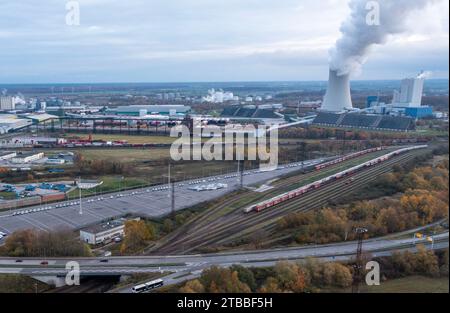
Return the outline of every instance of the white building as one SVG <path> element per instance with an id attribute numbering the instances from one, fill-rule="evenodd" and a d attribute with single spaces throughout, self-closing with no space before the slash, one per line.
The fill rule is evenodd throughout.
<path id="1" fill-rule="evenodd" d="M 420 107 L 422 104 L 422 98 L 424 86 L 425 79 L 423 75 L 420 75 L 415 78 L 409 78 L 402 80 L 401 85 L 401 92 L 395 90 L 392 103 L 395 107 Z"/>
<path id="2" fill-rule="evenodd" d="M 7 96 L 1 96 L 0 99 L 0 110 L 3 111 L 10 111 L 15 110 L 16 100 L 16 98 L 15 97 Z"/>
<path id="3" fill-rule="evenodd" d="M 204 102 L 217 103 L 221 103 L 230 101 L 234 101 L 236 98 L 232 92 L 225 92 L 221 90 L 216 91 L 215 89 L 212 89 L 208 91 L 208 95 L 202 98 Z"/>
<path id="4" fill-rule="evenodd" d="M 91 226 L 84 229 L 80 230 L 80 240 L 91 245 L 104 244 L 112 241 L 113 239 L 123 237 L 125 233 L 125 219 L 119 219 L 102 224 Z"/>
<path id="5" fill-rule="evenodd" d="M 1 161 L 8 160 L 16 156 L 17 154 L 16 152 L 6 151 L 4 152 L 0 152 L 0 159 Z"/>
<path id="6" fill-rule="evenodd" d="M 38 152 L 40 153 L 24 153 L 18 154 L 10 160 L 13 162 L 11 163 L 22 164 L 28 163 L 42 159 L 44 157 L 44 153 L 42 152 Z"/>
<path id="7" fill-rule="evenodd" d="M 61 165 L 65 164 L 65 160 L 63 159 L 47 159 L 46 164 L 52 164 Z"/>

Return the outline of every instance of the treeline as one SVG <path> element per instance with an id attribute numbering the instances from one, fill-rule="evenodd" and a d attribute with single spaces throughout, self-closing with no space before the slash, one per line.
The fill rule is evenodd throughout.
<path id="1" fill-rule="evenodd" d="M 397 252 L 392 255 L 392 257 L 376 258 L 375 260 L 379 263 L 382 270 L 382 279 L 384 280 L 404 277 L 414 275 L 424 275 L 430 277 L 448 277 L 449 273 L 448 271 L 449 261 L 449 250 L 434 252 L 419 245 L 417 253 L 413 253 L 409 251 L 401 253 Z"/>
<path id="2" fill-rule="evenodd" d="M 198 279 L 189 281 L 175 291 L 186 293 L 248 293 L 252 292 L 265 293 L 314 293 L 333 290 L 348 290 L 353 281 L 353 264 L 345 264 L 329 262 L 322 262 L 312 258 L 300 263 L 284 261 L 276 263 L 275 267 L 257 268 L 248 268 L 238 265 L 234 265 L 229 268 L 222 268 L 214 266 L 204 271 Z M 440 252 L 433 252 L 419 245 L 417 253 L 407 252 L 395 252 L 392 256 L 373 259 L 380 264 L 382 282 L 391 279 L 414 275 L 433 277 L 448 277 L 449 254 L 448 249 Z"/>
<path id="3" fill-rule="evenodd" d="M 282 162 L 290 162 L 300 160 L 305 160 L 318 157 L 317 156 L 343 154 L 381 146 L 381 142 L 373 141 L 370 142 L 366 141 L 362 142 L 350 141 L 343 143 L 343 141 L 330 141 L 324 142 L 319 141 L 315 142 L 302 142 L 296 145 L 279 145 L 279 157 Z"/>
<path id="4" fill-rule="evenodd" d="M 129 175 L 132 169 L 127 163 L 117 162 L 110 161 L 106 159 L 94 160 L 86 160 L 81 153 L 76 153 L 74 157 L 74 166 L 76 171 L 78 175 L 114 175 L 125 174 Z"/>
<path id="5" fill-rule="evenodd" d="M 289 292 L 294 293 L 311 292 L 319 288 L 334 287 L 344 288 L 349 287 L 352 283 L 352 274 L 348 266 L 337 263 L 321 263 L 311 259 L 304 264 L 300 264 L 286 261 L 278 262 L 273 268 L 247 268 L 239 265 L 235 265 L 229 268 L 212 267 L 204 271 L 200 278 L 188 282 L 178 290 L 179 292 L 186 293 L 248 293 L 252 292 L 269 293 L 276 293 Z"/>
<path id="6" fill-rule="evenodd" d="M 374 132 L 372 131 L 369 132 L 361 130 L 348 130 L 328 128 L 323 128 L 312 126 L 303 128 L 301 127 L 295 127 L 287 128 L 279 130 L 279 138 L 320 139 L 326 139 L 335 138 L 339 140 L 382 140 L 405 139 L 412 138 L 411 134 L 405 133 Z"/>
<path id="7" fill-rule="evenodd" d="M 25 230 L 17 231 L 8 236 L 4 245 L 0 247 L 0 255 L 12 257 L 84 257 L 91 256 L 91 252 L 89 246 L 81 241 L 70 231 L 64 231 L 48 232 L 33 230 Z"/>
<path id="8" fill-rule="evenodd" d="M 375 237 L 398 232 L 429 224 L 444 218 L 448 217 L 449 207 L 449 189 L 448 160 L 439 162 L 436 166 L 428 166 L 417 168 L 408 173 L 399 168 L 393 173 L 383 175 L 371 188 L 383 188 L 389 190 L 393 194 L 399 192 L 404 193 L 399 197 L 387 197 L 379 199 L 366 201 L 357 201 L 350 204 L 336 209 L 326 208 L 314 211 L 289 214 L 278 221 L 278 229 L 283 232 L 290 232 L 292 240 L 299 244 L 312 243 L 317 243 L 321 244 L 355 239 L 352 229 L 362 226 L 369 228 L 368 236 Z"/>

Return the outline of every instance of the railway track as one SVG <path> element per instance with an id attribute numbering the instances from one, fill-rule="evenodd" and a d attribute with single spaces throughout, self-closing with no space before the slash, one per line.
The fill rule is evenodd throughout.
<path id="1" fill-rule="evenodd" d="M 280 212 L 282 216 L 283 215 L 289 213 L 306 212 L 310 210 L 315 208 L 319 208 L 336 199 L 351 194 L 361 188 L 363 185 L 368 183 L 373 180 L 372 176 L 368 175 L 371 173 L 367 173 L 361 178 L 355 175 L 355 181 L 351 186 L 345 185 L 345 188 L 339 183 L 338 187 L 331 190 L 324 190 L 323 196 L 317 197 L 312 197 L 312 201 L 308 201 L 307 203 L 302 203 L 300 199 L 297 201 L 293 200 L 291 204 L 279 206 L 283 208 L 277 211 L 276 214 L 272 214 L 276 220 L 269 220 L 266 222 L 262 222 L 258 225 L 266 231 L 273 231 L 276 227 L 276 223 L 279 218 Z M 386 168 L 381 171 L 373 171 L 371 174 L 381 175 L 390 172 L 390 168 Z M 243 234 L 241 233 L 228 237 L 231 239 Z M 295 209 L 301 204 L 303 205 L 302 209 Z M 404 158 L 405 162 L 413 158 Z M 328 192 L 332 192 L 332 197 L 329 196 Z M 222 243 L 221 241 L 217 243 Z M 326 193 L 324 192 L 329 191 Z"/>
<path id="2" fill-rule="evenodd" d="M 186 236 L 191 235 L 195 233 L 201 232 L 205 232 L 206 233 L 204 228 L 201 227 L 204 225 L 196 225 L 195 229 L 191 228 L 191 230 L 187 232 L 184 232 L 184 237 L 180 234 L 181 235 L 176 237 L 182 237 L 183 244 L 186 244 Z M 208 228 L 214 228 L 215 231 L 220 228 L 226 226 L 219 226 L 224 224 L 222 220 L 222 219 L 217 220 L 217 219 L 207 225 Z M 294 182 L 291 180 L 295 180 L 298 184 L 298 181 L 299 177 L 293 177 L 293 178 L 285 182 L 284 182 L 283 186 L 290 185 Z M 281 192 L 278 190 L 276 190 L 261 196 L 261 198 L 269 196 L 272 194 L 277 194 Z M 226 215 L 221 217 L 222 218 L 227 217 L 227 215 L 234 215 L 237 213 L 235 212 L 230 212 L 230 213 Z M 317 172 L 313 172 L 308 175 L 308 176 L 312 176 L 317 175 Z M 227 204 L 229 204 L 235 200 L 233 199 L 229 200 L 231 201 L 227 201 Z M 251 199 L 250 203 L 258 200 L 256 199 Z M 174 241 L 170 241 L 169 245 L 173 245 Z M 260 214 L 263 215 L 267 214 L 267 211 Z M 242 221 L 242 218 L 237 221 L 239 222 Z M 303 179 L 307 178 L 308 177 L 303 177 Z M 239 214 L 241 213 L 239 209 Z M 175 245 L 177 243 L 175 240 Z M 301 198 L 304 199 L 305 197 Z M 173 237 L 172 240 L 174 239 Z"/>
<path id="3" fill-rule="evenodd" d="M 174 233 L 169 235 L 162 239 L 158 245 L 151 247 L 151 251 L 153 251 L 164 245 L 178 240 L 184 236 L 190 234 L 194 231 L 211 224 L 218 218 L 233 214 L 234 210 L 223 215 L 217 216 L 226 208 L 234 205 L 246 196 L 241 191 L 231 195 L 228 195 L 228 199 L 216 206 L 208 210 L 203 214 L 189 221 Z M 281 192 L 291 189 L 293 184 L 298 184 L 299 182 L 325 175 L 335 172 L 337 168 L 350 165 L 357 160 L 362 160 L 366 159 L 368 155 L 373 156 L 377 156 L 381 154 L 378 152 L 358 157 L 330 167 L 319 172 L 313 170 L 304 174 L 301 170 L 280 178 L 272 184 L 274 188 L 255 197 L 253 193 L 248 202 L 242 203 L 243 206 L 258 201 L 275 196 Z M 396 149 L 394 148 L 389 148 L 382 152 L 385 153 L 388 151 Z"/>
<path id="4" fill-rule="evenodd" d="M 269 224 L 272 228 L 276 227 L 276 222 L 283 216 L 289 213 L 301 212 L 305 212 L 313 209 L 320 208 L 324 206 L 331 201 L 350 194 L 359 189 L 365 184 L 373 180 L 373 175 L 381 175 L 390 171 L 389 164 L 385 164 L 382 171 L 378 168 L 354 176 L 355 182 L 350 186 L 344 184 L 346 183 L 336 183 L 328 185 L 315 195 L 311 194 L 307 197 L 300 198 L 278 206 L 276 210 L 269 210 L 258 214 L 257 218 L 249 219 L 241 225 L 250 227 L 240 232 L 231 235 L 226 238 L 228 240 L 220 240 L 216 243 L 224 243 L 233 239 L 234 238 L 248 234 L 255 230 L 252 226 L 257 227 L 259 229 L 266 229 Z M 406 157 L 402 160 L 412 159 L 414 157 Z M 392 161 L 391 165 L 397 163 Z"/>
<path id="5" fill-rule="evenodd" d="M 169 253 L 180 252 L 185 253 L 209 244 L 223 244 L 231 241 L 236 238 L 245 236 L 258 229 L 264 229 L 267 231 L 273 231 L 276 226 L 276 221 L 286 214 L 294 212 L 304 212 L 324 206 L 330 201 L 340 198 L 356 191 L 369 182 L 374 180 L 378 176 L 391 171 L 392 165 L 402 162 L 407 162 L 424 151 L 416 151 L 392 159 L 376 166 L 358 173 L 353 176 L 355 180 L 352 185 L 346 185 L 344 181 L 338 181 L 326 186 L 319 190 L 306 195 L 257 214 L 251 214 L 244 217 L 240 209 L 236 209 L 230 213 L 208 224 L 194 229 L 166 245 L 159 248 L 157 252 Z"/>

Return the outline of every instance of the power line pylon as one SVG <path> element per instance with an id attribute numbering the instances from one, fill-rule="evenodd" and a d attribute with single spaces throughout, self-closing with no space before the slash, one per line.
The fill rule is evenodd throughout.
<path id="1" fill-rule="evenodd" d="M 364 234 L 368 232 L 368 228 L 357 228 L 356 227 L 355 232 L 357 235 L 357 241 L 358 239 L 357 248 L 356 261 L 354 267 L 353 280 L 352 289 L 352 293 L 358 293 L 360 292 L 359 288 L 362 280 L 363 272 L 363 244 Z"/>

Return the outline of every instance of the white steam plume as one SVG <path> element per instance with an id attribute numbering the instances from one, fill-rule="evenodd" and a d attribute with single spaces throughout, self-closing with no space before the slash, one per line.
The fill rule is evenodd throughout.
<path id="1" fill-rule="evenodd" d="M 419 79 L 428 79 L 432 77 L 433 73 L 430 71 L 424 71 L 420 73 L 417 77 Z"/>
<path id="2" fill-rule="evenodd" d="M 341 38 L 336 42 L 336 46 L 330 51 L 330 68 L 337 71 L 339 76 L 359 72 L 362 65 L 366 62 L 369 52 L 374 45 L 383 44 L 387 41 L 390 35 L 398 34 L 406 31 L 405 26 L 405 21 L 407 17 L 412 11 L 424 8 L 430 3 L 436 2 L 441 0 L 380 0 L 376 1 L 360 0 L 351 0 L 349 4 L 351 11 L 351 15 L 341 26 L 340 30 L 342 34 Z M 377 26 L 367 22 L 367 17 L 371 12 L 373 5 L 378 6 L 379 10 L 379 22 Z"/>

